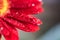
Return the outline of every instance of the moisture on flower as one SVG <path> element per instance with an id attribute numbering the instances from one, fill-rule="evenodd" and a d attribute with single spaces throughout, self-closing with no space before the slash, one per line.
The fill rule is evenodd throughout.
<path id="1" fill-rule="evenodd" d="M 0 34 L 4 36 L 6 40 L 19 40 L 18 33 L 16 28 L 17 28 L 26 32 L 35 32 L 39 30 L 39 27 L 37 27 L 41 24 L 42 24 L 41 20 L 40 20 L 32 15 L 33 14 L 35 14 L 43 12 L 42 3 L 42 1 L 40 0 L 1 0 L 0 3 Z"/>

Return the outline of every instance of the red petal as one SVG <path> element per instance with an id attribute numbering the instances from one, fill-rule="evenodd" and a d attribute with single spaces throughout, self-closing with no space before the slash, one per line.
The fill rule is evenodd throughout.
<path id="1" fill-rule="evenodd" d="M 22 25 L 20 24 L 19 23 L 19 22 L 12 19 L 4 18 L 4 20 L 8 22 L 12 25 L 12 24 L 16 27 L 18 28 L 19 26 L 19 29 L 23 30 L 24 31 L 30 32 L 34 32 L 39 30 L 39 27 L 37 25 L 29 24 L 28 22 L 28 24 L 24 22 L 21 23 L 24 24 L 24 27 L 19 25 Z"/>
<path id="2" fill-rule="evenodd" d="M 23 15 L 15 15 L 17 14 L 14 15 L 10 18 L 13 18 L 20 21 L 28 23 L 32 23 L 33 24 L 38 25 L 42 24 L 42 21 L 30 15 L 26 15 L 22 14 Z M 8 16 L 9 16 L 9 15 L 8 14 Z"/>
<path id="3" fill-rule="evenodd" d="M 3 26 L 2 34 L 5 36 L 6 40 L 18 40 L 19 38 L 18 37 L 18 33 L 16 29 L 10 25 L 10 26 L 5 22 L 2 20 L 0 20 L 2 22 Z"/>
<path id="4" fill-rule="evenodd" d="M 7 18 L 5 18 L 3 19 L 11 25 L 13 26 L 11 27 L 15 27 L 22 30 L 22 28 L 23 30 L 25 26 L 21 23 L 16 20 L 11 19 Z"/>
<path id="5" fill-rule="evenodd" d="M 39 30 L 40 29 L 37 25 L 29 24 L 28 23 L 23 25 L 27 26 L 23 29 L 23 30 L 27 32 L 35 32 Z"/>
<path id="6" fill-rule="evenodd" d="M 11 0 L 11 7 L 14 8 L 26 8 L 33 7 L 32 3 L 33 4 L 35 5 L 35 6 L 39 4 L 41 5 L 42 3 L 42 1 L 34 0 Z"/>
<path id="7" fill-rule="evenodd" d="M 33 7 L 27 8 L 21 8 L 23 9 L 17 8 L 11 8 L 10 12 L 11 10 L 11 13 L 15 13 L 18 12 L 20 14 L 35 14 L 40 13 L 44 11 L 42 7 L 43 6 L 38 5 Z"/>
<path id="8" fill-rule="evenodd" d="M 23 14 L 35 14 L 43 12 L 43 8 L 41 7 L 42 8 L 35 7 L 31 7 L 33 8 L 26 9 L 22 9 L 18 11 L 18 13 Z"/>
<path id="9" fill-rule="evenodd" d="M 11 31 L 9 36 L 6 36 L 6 40 L 19 40 L 18 35 L 17 29 L 16 31 L 15 29 Z"/>
<path id="10" fill-rule="evenodd" d="M 2 33 L 4 36 L 6 40 L 19 40 L 18 36 L 18 32 L 15 30 L 10 31 L 10 32 L 7 30 L 3 30 Z M 9 32 L 9 35 L 6 33 Z M 7 35 L 6 36 L 6 34 L 7 34 Z"/>
<path id="11" fill-rule="evenodd" d="M 10 32 L 4 27 L 2 23 L 0 23 L 0 34 L 1 32 L 4 36 L 8 36 Z"/>
<path id="12" fill-rule="evenodd" d="M 13 12 L 12 13 L 16 11 L 19 12 L 19 14 L 35 14 L 43 12 L 42 3 L 41 1 L 35 0 L 23 0 L 25 1 L 21 0 L 14 0 L 16 1 L 12 0 L 11 1 L 11 8 L 10 8 Z M 15 11 L 13 11 L 14 9 Z M 16 2 L 17 2 L 17 3 L 16 4 Z"/>

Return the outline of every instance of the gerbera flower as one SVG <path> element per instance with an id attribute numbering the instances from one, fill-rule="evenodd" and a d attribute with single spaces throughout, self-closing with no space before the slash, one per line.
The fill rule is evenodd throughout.
<path id="1" fill-rule="evenodd" d="M 19 40 L 18 35 L 17 29 L 15 28 L 17 28 L 24 31 L 29 32 L 35 32 L 39 30 L 39 27 L 38 26 L 43 23 L 37 18 L 32 15 L 32 14 L 36 14 L 43 11 L 42 6 L 42 1 L 40 0 L 1 0 L 0 3 L 0 34 L 4 36 L 6 40 Z"/>

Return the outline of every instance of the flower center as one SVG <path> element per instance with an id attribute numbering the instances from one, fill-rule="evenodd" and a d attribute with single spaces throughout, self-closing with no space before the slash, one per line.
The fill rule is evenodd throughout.
<path id="1" fill-rule="evenodd" d="M 0 17 L 5 15 L 8 8 L 8 1 L 6 0 L 0 0 Z"/>

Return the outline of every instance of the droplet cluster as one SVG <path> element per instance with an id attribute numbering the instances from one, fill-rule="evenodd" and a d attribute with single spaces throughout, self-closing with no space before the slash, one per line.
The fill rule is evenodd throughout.
<path id="1" fill-rule="evenodd" d="M 39 30 L 39 27 L 38 27 L 41 23 L 42 25 L 42 21 L 32 15 L 35 14 L 43 12 L 42 4 L 42 0 L 9 0 L 9 10 L 5 13 L 7 14 L 3 16 L 5 17 L 0 17 L 0 34 L 2 34 L 5 38 L 7 40 L 19 40 L 18 33 L 17 29 L 24 30 L 22 31 L 29 32 L 35 32 Z"/>

